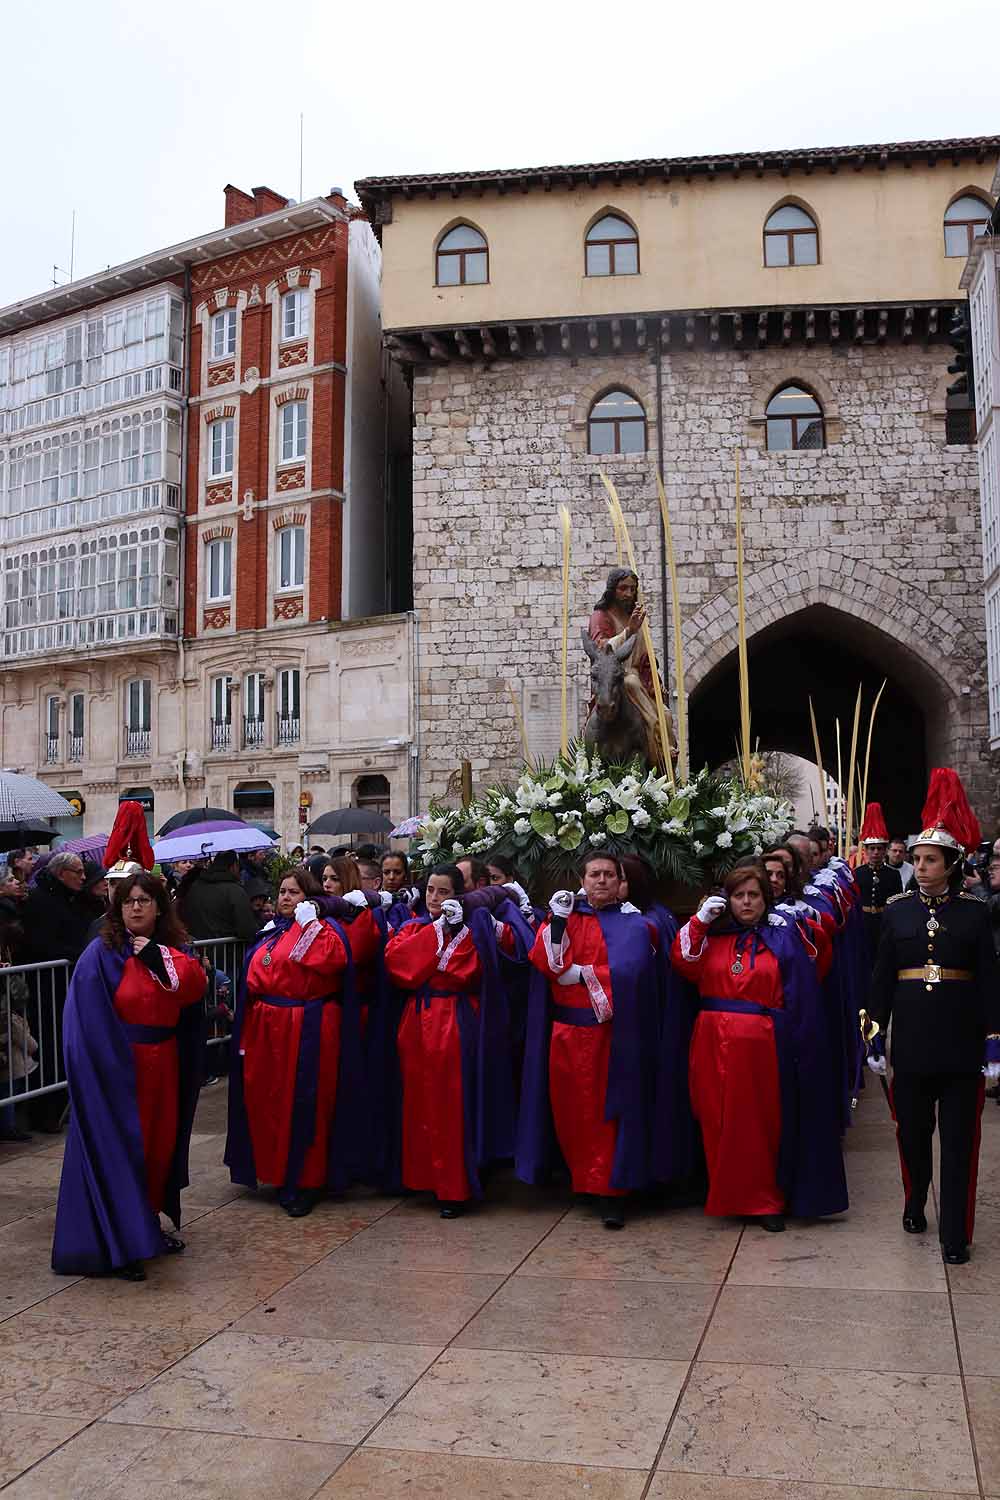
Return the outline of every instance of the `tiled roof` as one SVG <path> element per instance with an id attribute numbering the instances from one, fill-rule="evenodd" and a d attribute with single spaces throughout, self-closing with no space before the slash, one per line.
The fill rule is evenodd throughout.
<path id="1" fill-rule="evenodd" d="M 827 169 L 846 163 L 857 166 L 884 166 L 892 162 L 929 161 L 942 157 L 958 160 L 972 156 L 981 162 L 1000 153 L 1000 136 L 980 136 L 940 140 L 798 148 L 774 151 L 752 151 L 671 158 L 654 158 L 600 163 L 374 177 L 359 180 L 354 185 L 362 202 L 384 199 L 398 193 L 409 196 L 422 192 L 450 191 L 455 195 L 467 188 L 527 188 L 533 185 L 553 186 L 563 182 L 610 178 L 614 180 L 752 172 Z"/>

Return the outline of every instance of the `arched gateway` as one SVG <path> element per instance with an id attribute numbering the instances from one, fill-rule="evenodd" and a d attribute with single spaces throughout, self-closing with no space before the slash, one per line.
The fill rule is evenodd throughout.
<path id="1" fill-rule="evenodd" d="M 930 765 L 965 759 L 970 738 L 984 739 L 984 726 L 972 722 L 980 699 L 968 679 L 968 658 L 954 651 L 960 625 L 943 607 L 923 613 L 903 583 L 863 564 L 848 573 L 842 556 L 817 549 L 800 575 L 773 564 L 749 575 L 746 587 L 752 730 L 762 749 L 778 749 L 814 759 L 807 698 L 815 705 L 826 770 L 836 774 L 835 720 L 839 717 L 845 777 L 858 684 L 863 686 L 862 736 L 866 735 L 870 706 L 884 678 L 888 682 L 881 701 L 873 745 L 868 796 L 882 800 L 891 827 L 910 832 L 917 827 Z M 692 765 L 717 764 L 732 757 L 738 716 L 737 615 L 734 589 L 709 601 L 686 625 Z"/>

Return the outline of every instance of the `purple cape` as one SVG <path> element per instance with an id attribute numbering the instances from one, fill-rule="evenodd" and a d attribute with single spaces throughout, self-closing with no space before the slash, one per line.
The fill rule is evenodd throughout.
<path id="1" fill-rule="evenodd" d="M 677 920 L 665 905 L 655 902 L 646 909 L 645 918 L 654 922 L 659 932 L 659 946 L 655 961 L 659 978 L 659 992 L 663 998 L 660 1020 L 652 1152 L 653 1174 L 658 1182 L 678 1183 L 690 1178 L 702 1165 L 698 1128 L 690 1105 L 689 1066 L 690 1043 L 698 1002 L 698 990 L 675 971 L 670 961 L 670 952 L 679 927 Z"/>
<path id="2" fill-rule="evenodd" d="M 71 1112 L 58 1199 L 52 1258 L 53 1270 L 63 1274 L 103 1274 L 128 1263 L 154 1257 L 163 1250 L 162 1231 L 147 1198 L 144 1149 L 137 1099 L 135 1070 L 130 1041 L 113 1005 L 128 953 L 109 949 L 97 938 L 82 953 L 69 986 L 63 1018 L 63 1034 Z M 182 1009 L 177 1034 L 179 1060 L 179 1100 L 177 1141 L 166 1188 L 165 1209 L 175 1225 L 180 1226 L 180 1190 L 188 1185 L 188 1151 L 199 1086 L 205 1008 L 199 1003 Z"/>
<path id="3" fill-rule="evenodd" d="M 604 1119 L 618 1121 L 618 1132 L 610 1185 L 622 1190 L 644 1189 L 652 1180 L 651 1150 L 660 1002 L 659 978 L 646 919 L 638 914 L 624 914 L 617 906 L 597 911 L 578 898 L 573 912 L 598 918 L 609 959 L 614 1010 Z M 515 1162 L 516 1176 L 528 1183 L 542 1183 L 561 1160 L 552 1117 L 549 1090 L 549 1054 L 551 1030 L 551 997 L 548 977 L 536 968 L 532 974 Z"/>
<path id="4" fill-rule="evenodd" d="M 360 1014 L 349 942 L 340 924 L 329 916 L 322 918 L 340 937 L 347 955 L 339 1000 L 342 1007 L 336 1105 L 328 1142 L 327 1187 L 336 1193 L 366 1175 L 368 1144 L 365 1131 L 364 1072 L 360 1032 Z M 244 1094 L 244 1065 L 240 1044 L 247 1003 L 247 975 L 253 954 L 262 946 L 274 941 L 292 925 L 292 919 L 280 918 L 248 950 L 238 990 L 232 1034 L 229 1085 L 229 1123 L 224 1159 L 233 1181 L 255 1189 L 258 1184 Z M 292 1109 L 291 1134 L 284 1181 L 280 1186 L 289 1191 L 296 1189 L 302 1164 L 315 1133 L 322 1004 L 307 1002 L 300 1037 Z"/>

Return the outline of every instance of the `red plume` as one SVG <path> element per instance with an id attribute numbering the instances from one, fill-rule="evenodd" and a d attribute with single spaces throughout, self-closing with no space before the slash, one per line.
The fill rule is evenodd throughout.
<path id="1" fill-rule="evenodd" d="M 146 871 L 152 870 L 155 860 L 148 837 L 143 809 L 137 801 L 125 801 L 120 803 L 104 856 L 104 868 L 109 868 L 119 860 L 128 859 L 138 861 Z"/>
<path id="2" fill-rule="evenodd" d="M 868 840 L 876 840 L 889 843 L 889 833 L 880 803 L 872 802 L 867 805 L 859 836 L 859 842 L 863 843 Z"/>
<path id="3" fill-rule="evenodd" d="M 933 768 L 922 814 L 922 831 L 942 826 L 971 854 L 979 844 L 981 837 L 980 825 L 968 801 L 961 779 L 952 768 Z"/>

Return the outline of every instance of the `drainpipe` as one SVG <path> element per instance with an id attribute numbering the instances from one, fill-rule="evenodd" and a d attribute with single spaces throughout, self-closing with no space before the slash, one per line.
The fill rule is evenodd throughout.
<path id="1" fill-rule="evenodd" d="M 181 745 L 176 758 L 177 774 L 181 795 L 186 807 L 187 793 L 184 768 L 188 745 L 188 707 L 185 683 L 186 669 L 186 652 L 184 638 L 185 617 L 186 537 L 187 516 L 186 511 L 191 339 L 191 270 L 189 262 L 184 268 L 184 329 L 182 387 L 182 419 L 180 465 L 180 521 L 179 531 L 178 671 L 181 700 Z"/>
<path id="2" fill-rule="evenodd" d="M 666 549 L 666 540 L 662 516 L 660 515 L 659 525 L 660 545 L 661 642 L 661 661 L 663 680 L 668 703 L 671 702 L 669 657 L 669 640 L 668 573 Z M 664 483 L 662 350 L 657 346 L 655 357 L 656 366 L 657 456 L 657 465 L 660 481 Z"/>

